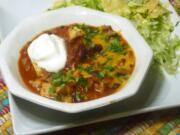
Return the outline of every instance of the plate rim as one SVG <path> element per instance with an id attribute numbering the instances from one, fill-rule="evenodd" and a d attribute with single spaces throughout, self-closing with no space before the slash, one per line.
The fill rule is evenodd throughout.
<path id="1" fill-rule="evenodd" d="M 120 117 L 118 116 L 121 112 L 116 114 L 118 115 L 115 117 L 113 115 L 113 118 L 110 117 L 109 119 L 109 117 L 105 119 L 100 120 L 89 123 L 87 122 L 88 123 L 84 125 L 92 124 L 97 122 L 108 121 L 106 120 L 111 120 L 124 117 L 136 115 L 149 112 L 156 111 L 160 110 L 173 108 L 175 107 L 179 107 L 180 105 L 180 104 L 171 104 L 168 106 L 164 105 L 160 106 L 149 107 L 145 107 L 141 109 L 131 111 L 124 113 L 122 117 Z M 172 11 L 173 15 L 174 15 L 178 16 L 176 12 L 172 6 L 170 5 L 171 10 L 169 11 Z M 60 130 L 62 130 L 58 128 L 58 126 L 55 127 L 58 129 L 53 130 L 49 130 L 49 132 Z M 15 132 L 13 133 L 18 134 L 22 134 L 22 133 L 15 130 L 14 130 Z M 37 133 L 45 133 L 45 132 L 47 133 L 46 131 L 44 132 L 44 130 L 41 131 Z M 10 109 L 13 110 L 12 106 L 11 105 L 10 103 Z M 25 132 L 28 134 L 32 134 L 32 132 Z M 71 126 L 74 127 L 80 126 L 82 125 L 78 125 L 76 126 Z M 66 128 L 62 128 L 65 129 L 70 128 L 72 127 L 68 127 Z M 164 2 L 168 2 L 169 3 L 167 0 L 164 0 Z M 14 118 L 12 115 L 12 122 Z M 15 124 L 13 121 L 13 125 Z M 11 97 L 10 95 L 9 100 Z M 37 134 L 36 132 L 33 133 Z M 12 94 L 9 92 L 8 92 L 8 93 Z M 23 135 L 25 133 L 24 131 Z"/>

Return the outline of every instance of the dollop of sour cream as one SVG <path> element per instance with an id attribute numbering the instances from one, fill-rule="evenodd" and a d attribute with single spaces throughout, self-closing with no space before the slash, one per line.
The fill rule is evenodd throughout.
<path id="1" fill-rule="evenodd" d="M 64 40 L 61 38 L 53 34 L 42 34 L 31 43 L 27 50 L 29 56 L 32 62 L 33 63 L 37 64 L 37 66 L 44 69 L 49 72 L 55 72 L 55 73 L 59 71 L 64 68 L 67 60 L 67 54 Z"/>

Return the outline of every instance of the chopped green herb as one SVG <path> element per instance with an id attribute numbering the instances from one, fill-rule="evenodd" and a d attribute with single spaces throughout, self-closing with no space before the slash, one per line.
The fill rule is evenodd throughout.
<path id="1" fill-rule="evenodd" d="M 66 80 L 71 81 L 75 81 L 75 77 L 71 76 L 67 76 L 68 79 Z"/>
<path id="2" fill-rule="evenodd" d="M 57 79 L 62 77 L 63 76 L 63 72 L 59 72 L 57 73 L 53 73 L 52 76 L 53 79 Z"/>
<path id="3" fill-rule="evenodd" d="M 129 77 L 129 75 L 127 74 L 123 76 L 124 79 L 128 79 Z"/>
<path id="4" fill-rule="evenodd" d="M 87 79 L 83 78 L 85 77 L 81 77 L 79 78 L 77 83 L 80 85 L 85 87 L 85 85 L 86 87 L 88 83 Z"/>
<path id="5" fill-rule="evenodd" d="M 60 86 L 61 90 L 62 89 L 65 87 L 65 83 L 62 83 Z"/>
<path id="6" fill-rule="evenodd" d="M 53 74 L 52 84 L 54 87 L 58 87 L 61 86 L 59 87 L 64 88 L 65 84 L 66 84 L 71 81 L 73 81 L 71 80 L 75 81 L 75 78 L 73 77 L 71 72 L 67 72 L 67 73 L 65 76 L 63 73 L 59 73 Z"/>
<path id="7" fill-rule="evenodd" d="M 76 101 L 80 102 L 81 100 L 81 94 L 79 90 L 77 90 L 76 93 L 75 97 Z"/>
<path id="8" fill-rule="evenodd" d="M 117 78 L 121 78 L 121 77 L 125 79 L 128 79 L 129 75 L 127 74 L 116 73 L 115 76 Z"/>
<path id="9" fill-rule="evenodd" d="M 114 38 L 109 46 L 109 50 L 117 53 L 123 53 L 124 52 L 124 48 L 123 47 L 120 43 L 120 42 L 119 38 Z"/>
<path id="10" fill-rule="evenodd" d="M 55 89 L 56 91 L 55 87 L 51 86 L 50 88 L 49 86 L 48 93 L 50 94 L 54 94 L 56 92 Z"/>
<path id="11" fill-rule="evenodd" d="M 90 66 L 85 69 L 88 73 L 92 73 L 94 70 L 92 66 Z"/>
<path id="12" fill-rule="evenodd" d="M 98 74 L 97 72 L 97 77 L 101 79 L 105 77 L 105 74 L 103 72 L 99 72 Z"/>
<path id="13" fill-rule="evenodd" d="M 84 24 L 79 24 L 75 26 L 78 27 L 80 29 L 84 31 L 85 35 L 84 40 L 85 44 L 92 44 L 92 38 L 100 31 L 98 29 L 91 27 L 89 27 Z"/>
<path id="14" fill-rule="evenodd" d="M 67 72 L 65 81 L 68 82 L 66 81 L 70 81 L 74 80 L 75 82 L 75 79 L 72 75 L 72 71 L 71 70 Z"/>
<path id="15" fill-rule="evenodd" d="M 80 64 L 78 64 L 77 67 L 77 69 L 82 70 L 84 70 L 83 66 Z"/>
<path id="16" fill-rule="evenodd" d="M 107 64 L 106 63 L 103 67 L 103 69 L 110 71 L 113 71 L 115 69 L 114 66 Z"/>
<path id="17" fill-rule="evenodd" d="M 63 81 L 62 78 L 58 78 L 53 80 L 52 81 L 53 86 L 57 86 L 56 87 L 61 85 L 62 81 Z"/>

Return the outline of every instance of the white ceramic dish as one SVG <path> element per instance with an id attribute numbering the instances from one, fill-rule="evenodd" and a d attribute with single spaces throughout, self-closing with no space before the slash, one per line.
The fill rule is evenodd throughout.
<path id="1" fill-rule="evenodd" d="M 138 90 L 141 83 L 149 67 L 153 54 L 150 48 L 141 36 L 127 19 L 113 15 L 81 7 L 75 6 L 40 14 L 29 18 L 25 20 L 14 29 L 10 35 L 6 38 L 2 44 L 1 48 L 1 56 L 0 65 L 2 72 L 2 74 L 9 89 L 13 94 L 19 97 L 40 105 L 54 109 L 66 112 L 73 113 L 85 111 L 92 109 L 97 108 L 123 100 L 129 97 L 134 95 Z M 86 102 L 80 103 L 64 103 L 51 100 L 40 96 L 33 93 L 29 91 L 21 80 L 18 69 L 17 60 L 18 62 L 19 52 L 25 43 L 29 41 L 38 34 L 48 29 L 63 25 L 71 24 L 74 23 L 83 23 L 95 26 L 106 25 L 111 25 L 114 30 L 120 31 L 123 36 L 129 43 L 133 49 L 135 53 L 136 59 L 136 65 L 130 80 L 128 82 L 124 88 L 120 91 L 111 95 L 94 100 Z"/>
<path id="2" fill-rule="evenodd" d="M 179 87 L 180 77 L 180 73 L 176 76 L 172 76 L 166 75 L 164 80 L 158 80 L 156 75 L 158 74 L 154 71 L 150 71 L 147 76 L 140 89 L 138 93 L 129 100 L 124 101 L 108 107 L 103 108 L 87 113 L 82 113 L 79 115 L 68 115 L 65 113 L 61 113 L 57 111 L 52 110 L 50 111 L 45 108 L 26 101 L 25 102 L 9 93 L 10 106 L 12 117 L 13 123 L 13 127 L 15 135 L 28 135 L 44 133 L 69 128 L 76 126 L 88 124 L 103 121 L 114 119 L 157 110 L 175 107 L 180 107 L 180 97 L 179 99 L 180 92 Z M 39 13 L 43 11 L 48 8 L 52 0 L 15 0 L 0 0 L 0 8 L 4 9 L 3 12 L 0 10 L 1 19 L 0 24 L 0 32 L 2 35 L 3 40 L 7 34 L 25 17 L 30 15 Z M 179 17 L 171 6 L 169 6 L 169 9 L 172 13 L 171 18 L 174 25 L 179 21 L 180 21 Z M 175 33 L 180 37 L 180 25 L 175 28 Z M 162 0 L 167 6 L 168 0 Z M 4 18 L 7 14 L 8 18 Z M 30 8 L 33 6 L 35 8 Z"/>

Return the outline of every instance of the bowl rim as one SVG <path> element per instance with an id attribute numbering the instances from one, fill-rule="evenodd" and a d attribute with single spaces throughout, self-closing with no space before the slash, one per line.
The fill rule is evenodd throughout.
<path id="1" fill-rule="evenodd" d="M 99 11 L 83 7 L 77 6 L 70 6 L 72 7 L 68 7 L 46 13 L 41 13 L 41 14 L 30 17 L 29 17 L 23 21 L 9 34 L 0 47 L 0 55 L 1 53 L 0 61 L 0 65 L 3 77 L 11 93 L 16 96 L 24 99 L 37 104 L 56 110 L 71 113 L 76 113 L 84 111 L 90 110 L 104 106 L 123 100 L 132 96 L 136 94 L 149 68 L 151 61 L 152 61 L 153 53 L 151 49 L 146 42 L 133 26 L 130 22 L 130 21 L 125 18 L 119 16 L 113 15 Z M 85 102 L 79 103 L 67 103 L 55 101 L 52 100 L 33 93 L 23 88 L 23 90 L 25 90 L 26 94 L 22 93 L 20 93 L 14 89 L 22 89 L 21 84 L 19 84 L 15 78 L 13 78 L 7 63 L 6 62 L 5 52 L 10 48 L 6 47 L 9 41 L 13 40 L 14 36 L 15 35 L 21 31 L 21 28 L 25 27 L 28 23 L 32 21 L 37 20 L 37 18 L 48 17 L 49 17 L 55 14 L 57 15 L 60 13 L 65 13 L 68 11 L 77 11 L 87 15 L 91 13 L 101 16 L 104 16 L 110 19 L 119 20 L 123 20 L 123 21 L 128 24 L 125 24 L 131 26 L 133 30 L 131 31 L 135 32 L 143 43 L 146 49 L 146 53 L 148 53 L 148 58 L 146 55 L 146 60 L 147 60 L 145 65 L 143 65 L 144 70 L 143 70 L 142 74 L 139 79 L 139 83 L 137 84 L 135 89 L 121 97 L 113 96 L 115 97 L 110 99 L 113 95 L 117 95 L 123 92 L 123 91 L 119 93 L 117 92 L 108 96 L 107 96 L 97 99 Z M 125 87 L 129 84 L 129 79 L 128 82 Z M 121 90 L 125 89 L 123 87 Z"/>

